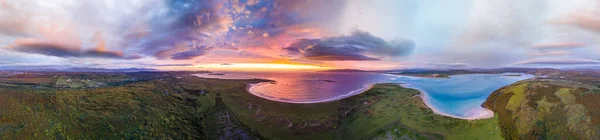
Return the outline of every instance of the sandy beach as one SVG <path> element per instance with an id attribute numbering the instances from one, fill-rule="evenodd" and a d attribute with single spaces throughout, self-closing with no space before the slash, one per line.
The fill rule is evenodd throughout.
<path id="1" fill-rule="evenodd" d="M 419 96 L 421 97 L 423 101 L 426 105 L 428 107 L 436 114 L 450 117 L 468 120 L 474 120 L 491 118 L 494 116 L 494 112 L 490 110 L 483 108 L 475 108 L 465 113 L 468 114 L 474 114 L 468 117 L 462 117 L 444 113 L 440 111 L 431 105 L 428 100 L 429 100 L 429 95 L 428 97 L 427 92 L 425 92 L 422 90 L 417 88 L 411 87 L 407 84 L 400 84 L 400 86 L 402 86 L 406 88 L 409 88 L 418 90 L 422 93 Z"/>
<path id="2" fill-rule="evenodd" d="M 298 101 L 284 100 L 276 99 L 272 97 L 270 97 L 256 88 L 266 85 L 271 84 L 270 82 L 260 82 L 262 83 L 248 84 L 246 87 L 246 91 L 249 93 L 262 98 L 275 101 L 289 103 L 304 104 L 319 103 L 335 101 L 359 94 L 370 89 L 374 86 L 374 84 L 370 84 L 366 85 L 361 88 L 357 89 L 345 94 L 332 98 L 322 100 L 310 101 Z"/>

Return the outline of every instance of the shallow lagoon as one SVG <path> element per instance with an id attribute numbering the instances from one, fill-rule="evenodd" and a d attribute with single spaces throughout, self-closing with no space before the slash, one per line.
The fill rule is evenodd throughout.
<path id="1" fill-rule="evenodd" d="M 418 89 L 425 93 L 423 95 L 426 103 L 437 113 L 448 116 L 466 119 L 473 119 L 489 117 L 491 112 L 481 107 L 481 105 L 492 92 L 504 86 L 509 85 L 517 81 L 531 78 L 534 76 L 523 74 L 519 76 L 504 74 L 472 74 L 451 76 L 450 78 L 426 78 L 373 73 L 337 72 L 222 72 L 218 74 L 199 74 L 195 76 L 207 78 L 232 79 L 249 79 L 256 78 L 273 80 L 277 82 L 266 82 L 249 85 L 248 90 L 250 93 L 263 98 L 276 101 L 292 103 L 315 103 L 332 101 L 341 99 L 361 93 L 369 89 L 373 84 L 380 83 L 396 83 L 401 84 L 406 87 Z"/>

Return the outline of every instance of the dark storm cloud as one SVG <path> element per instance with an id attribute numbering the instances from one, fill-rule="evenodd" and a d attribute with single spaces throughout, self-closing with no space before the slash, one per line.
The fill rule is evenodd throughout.
<path id="1" fill-rule="evenodd" d="M 351 35 L 318 39 L 301 39 L 285 48 L 290 54 L 303 56 L 305 58 L 314 60 L 329 61 L 365 61 L 380 60 L 380 58 L 389 57 L 405 56 L 410 54 L 415 46 L 412 41 L 388 42 L 378 37 L 376 37 L 366 32 L 358 31 L 354 31 Z"/>

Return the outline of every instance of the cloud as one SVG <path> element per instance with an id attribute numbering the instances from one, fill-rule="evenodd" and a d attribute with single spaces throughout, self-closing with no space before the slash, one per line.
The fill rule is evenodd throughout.
<path id="1" fill-rule="evenodd" d="M 586 47 L 586 45 L 577 43 L 555 43 L 553 44 L 542 44 L 534 45 L 533 48 L 536 49 L 540 50 L 557 49 L 570 49 Z"/>
<path id="2" fill-rule="evenodd" d="M 132 34 L 132 38 L 128 38 L 125 45 L 129 45 L 133 46 L 145 54 L 153 55 L 160 58 L 164 58 L 164 56 L 174 56 L 174 59 L 186 59 L 191 56 L 199 56 L 206 52 L 199 51 L 197 47 L 185 47 L 175 46 L 178 44 L 198 44 L 211 47 L 223 47 L 229 49 L 237 49 L 228 43 L 222 38 L 232 26 L 233 20 L 227 11 L 229 10 L 223 7 L 228 3 L 224 1 L 213 0 L 193 1 L 169 0 L 164 2 L 166 6 L 161 8 L 169 9 L 167 13 L 156 13 L 151 15 L 143 22 L 150 22 L 148 26 L 150 31 L 146 34 L 142 32 L 144 36 L 140 37 L 136 34 L 140 31 L 132 30 Z M 159 8 L 155 8 L 150 11 L 162 10 Z"/>
<path id="3" fill-rule="evenodd" d="M 354 31 L 351 35 L 318 39 L 301 39 L 294 43 L 284 49 L 289 53 L 293 55 L 298 55 L 307 59 L 325 61 L 368 61 L 379 60 L 386 57 L 392 57 L 405 56 L 410 54 L 415 46 L 412 41 L 398 41 L 388 42 L 380 38 L 374 36 L 366 32 L 358 31 Z"/>
<path id="4" fill-rule="evenodd" d="M 228 63 L 222 63 L 219 65 L 232 65 L 234 64 Z"/>
<path id="5" fill-rule="evenodd" d="M 32 39 L 17 39 L 15 43 L 9 46 L 6 50 L 28 53 L 32 53 L 45 55 L 49 56 L 64 57 L 68 58 L 73 57 L 81 57 L 102 58 L 125 59 L 138 59 L 140 56 L 124 56 L 122 52 L 110 51 L 106 50 L 103 45 L 100 45 L 96 48 L 87 50 L 83 50 L 80 46 L 62 43 L 52 41 L 48 41 Z"/>
<path id="6" fill-rule="evenodd" d="M 599 12 L 587 11 L 585 12 L 576 12 L 566 16 L 550 21 L 550 23 L 559 24 L 564 24 L 576 27 L 582 29 L 598 33 L 600 33 L 600 18 L 598 18 Z"/>
<path id="7" fill-rule="evenodd" d="M 255 56 L 255 60 L 238 59 L 237 57 L 248 57 L 248 53 L 257 56 L 268 56 L 270 60 L 286 60 L 281 48 L 287 46 L 299 38 L 318 38 L 323 36 L 336 34 L 328 32 L 336 29 L 335 24 L 344 7 L 345 0 L 313 1 L 247 0 L 238 1 L 208 0 L 127 0 L 81 1 L 57 1 L 47 5 L 45 0 L 31 0 L 27 1 L 13 0 L 0 0 L 0 19 L 7 19 L 0 23 L 0 48 L 10 44 L 11 51 L 67 58 L 101 58 L 124 59 L 150 58 L 154 57 L 160 61 L 198 59 L 213 61 L 236 59 L 240 62 L 263 60 Z M 19 39 L 39 40 L 36 44 L 20 44 L 12 43 Z M 204 59 L 207 54 L 212 57 Z M 255 35 L 248 35 L 253 31 Z"/>
<path id="8" fill-rule="evenodd" d="M 212 0 L 193 1 L 177 0 L 153 0 L 149 1 L 133 0 L 118 1 L 114 0 L 98 1 L 79 1 L 71 2 L 57 1 L 50 5 L 44 4 L 45 0 L 35 0 L 27 1 L 9 0 L 0 2 L 0 19 L 6 19 L 7 22 L 0 22 L 0 35 L 6 35 L 16 38 L 25 36 L 31 39 L 44 40 L 54 42 L 68 41 L 64 44 L 81 47 L 81 50 L 90 50 L 86 51 L 46 50 L 38 52 L 42 49 L 55 48 L 57 47 L 36 47 L 34 51 L 30 51 L 31 47 L 16 49 L 25 52 L 38 53 L 61 57 L 83 57 L 88 54 L 92 57 L 105 57 L 109 58 L 119 54 L 118 53 L 104 50 L 120 50 L 119 53 L 128 54 L 144 57 L 151 56 L 163 52 L 165 56 L 191 54 L 187 51 L 195 48 L 183 48 L 175 47 L 176 44 L 185 44 L 193 41 L 200 42 L 204 45 L 214 47 L 224 46 L 228 49 L 236 49 L 230 45 L 225 45 L 226 40 L 220 40 L 223 34 L 227 32 L 233 21 L 226 8 L 222 8 L 228 1 Z M 59 46 L 54 43 L 53 45 L 44 42 L 44 46 Z M 119 5 L 113 5 L 116 1 Z"/>
<path id="9" fill-rule="evenodd" d="M 340 12 L 345 2 L 341 0 L 325 1 L 276 1 L 270 0 L 236 1 L 204 0 L 206 1 L 167 1 L 165 8 L 172 12 L 168 14 L 147 14 L 151 16 L 144 22 L 151 22 L 150 25 L 140 24 L 149 28 L 140 28 L 136 26 L 128 27 L 129 32 L 123 33 L 133 37 L 125 39 L 124 46 L 133 46 L 130 50 L 137 50 L 160 59 L 190 59 L 196 57 L 184 57 L 193 54 L 192 50 L 197 48 L 179 44 L 196 44 L 213 49 L 235 51 L 239 53 L 243 51 L 252 51 L 256 48 L 268 48 L 274 50 L 280 50 L 281 46 L 286 46 L 297 38 L 308 37 L 313 37 L 320 33 L 319 25 L 330 25 L 335 14 Z M 198 56 L 205 55 L 200 51 L 194 51 Z M 159 10 L 152 6 L 152 11 Z M 220 57 L 236 57 L 222 55 Z M 319 24 L 320 21 L 327 24 Z"/>
<path id="10" fill-rule="evenodd" d="M 534 45 L 534 46 L 530 48 L 535 50 L 536 51 L 529 54 L 532 56 L 540 57 L 544 57 L 561 56 L 570 55 L 574 53 L 572 49 L 584 48 L 587 46 L 586 45 L 578 43 L 571 43 L 565 42 L 567 43 L 558 43 L 542 44 Z"/>
<path id="11" fill-rule="evenodd" d="M 0 12 L 0 16 L 3 20 L 0 24 L 0 34 L 18 36 L 25 35 L 25 32 L 28 28 L 28 23 L 30 22 L 31 18 L 31 14 L 28 12 L 18 12 L 17 8 L 14 5 L 8 4 L 4 1 L 0 1 Z"/>
<path id="12" fill-rule="evenodd" d="M 143 66 L 156 67 L 182 67 L 189 66 L 193 66 L 193 64 L 139 64 Z"/>
<path id="13" fill-rule="evenodd" d="M 467 63 L 427 63 L 426 65 L 436 68 L 443 69 L 452 69 L 465 68 L 471 65 Z"/>
<path id="14" fill-rule="evenodd" d="M 207 54 L 209 51 L 213 49 L 213 47 L 201 46 L 196 46 L 187 51 L 181 52 L 176 53 L 171 55 L 171 59 L 176 60 L 186 60 L 193 59 L 193 58 Z"/>
<path id="15" fill-rule="evenodd" d="M 525 1 L 519 0 L 487 1 L 473 0 L 463 4 L 465 9 L 455 10 L 458 12 L 465 12 L 458 16 L 454 11 L 447 13 L 441 13 L 434 15 L 442 19 L 449 20 L 456 25 L 452 26 L 446 25 L 449 23 L 437 23 L 437 19 L 430 23 L 428 22 L 424 24 L 441 24 L 446 28 L 433 28 L 428 30 L 429 26 L 423 25 L 425 32 L 429 32 L 432 36 L 428 38 L 420 38 L 420 40 L 427 43 L 441 41 L 441 43 L 436 43 L 428 46 L 432 53 L 436 53 L 422 58 L 428 61 L 439 61 L 443 62 L 449 60 L 456 62 L 465 62 L 470 64 L 475 67 L 502 67 L 502 65 L 508 64 L 527 58 L 526 48 L 531 46 L 540 35 L 540 27 L 544 26 L 543 18 L 547 11 L 546 0 L 529 0 Z M 445 33 L 450 32 L 449 37 L 437 38 L 440 33 Z M 445 41 L 449 41 L 447 45 Z M 423 60 L 416 60 L 417 62 Z"/>
<path id="16" fill-rule="evenodd" d="M 551 58 L 547 59 L 536 59 L 526 60 L 515 63 L 517 65 L 574 65 L 593 64 L 600 64 L 600 60 L 588 59 L 581 59 L 567 58 L 563 59 L 555 58 Z"/>
<path id="17" fill-rule="evenodd" d="M 573 53 L 569 51 L 542 51 L 544 52 L 540 52 L 532 53 L 533 56 L 556 56 L 569 55 Z"/>

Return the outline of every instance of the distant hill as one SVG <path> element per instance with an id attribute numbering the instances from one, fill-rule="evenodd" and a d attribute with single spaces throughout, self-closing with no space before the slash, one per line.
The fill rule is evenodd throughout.
<path id="1" fill-rule="evenodd" d="M 68 68 L 70 69 L 60 70 L 58 71 L 75 72 L 134 72 L 151 71 L 159 71 L 155 69 L 145 68 L 133 68 L 115 69 L 114 69 L 96 68 Z"/>
<path id="2" fill-rule="evenodd" d="M 561 71 L 557 69 L 545 68 L 521 68 L 505 67 L 505 68 L 483 69 L 479 68 L 467 69 L 430 69 L 422 68 L 408 69 L 386 70 L 377 71 L 377 72 L 397 74 L 445 74 L 450 75 L 463 74 L 486 73 L 525 73 L 529 74 L 544 73 L 549 73 Z"/>

